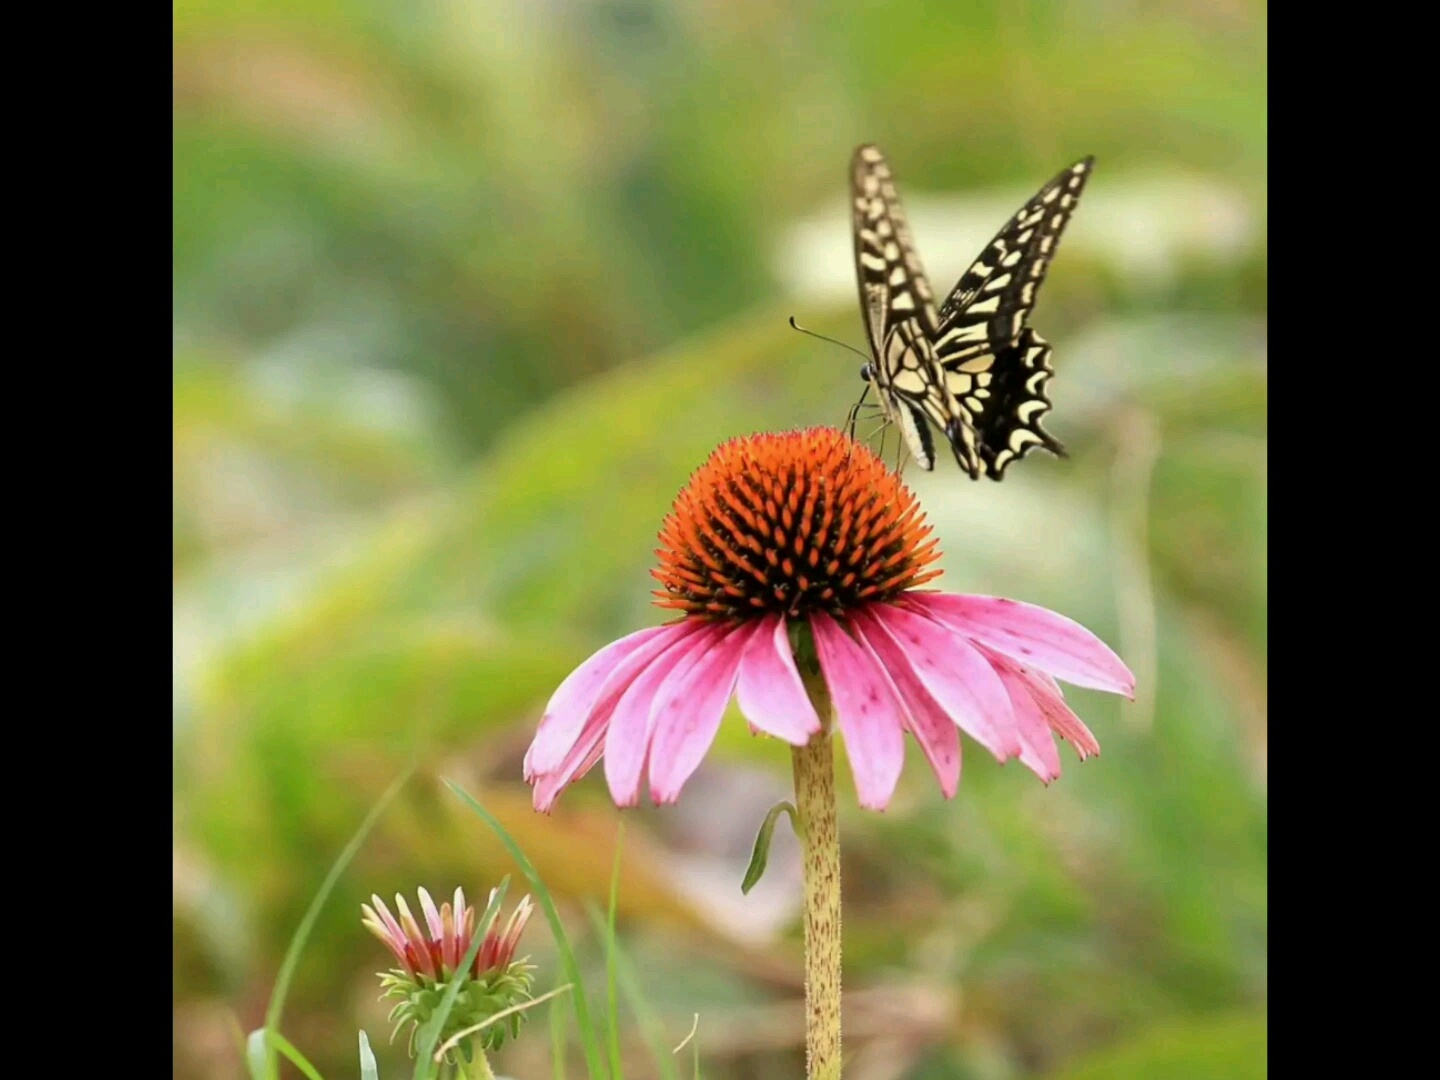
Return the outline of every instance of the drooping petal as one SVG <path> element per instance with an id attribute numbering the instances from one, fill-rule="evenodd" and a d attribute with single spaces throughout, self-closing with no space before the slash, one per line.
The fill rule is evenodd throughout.
<path id="1" fill-rule="evenodd" d="M 614 802 L 621 807 L 635 806 L 638 801 L 640 781 L 654 730 L 652 719 L 656 695 L 671 674 L 689 668 L 725 629 L 719 624 L 702 624 L 700 629 L 675 641 L 639 675 L 621 697 L 610 718 L 609 731 L 605 740 L 605 776 Z"/>
<path id="2" fill-rule="evenodd" d="M 1058 735 L 1073 746 L 1081 760 L 1100 754 L 1100 746 L 1093 734 L 1074 712 L 1069 708 L 1056 688 L 1044 678 L 1042 673 L 1017 664 L 1017 672 L 1050 728 Z"/>
<path id="3" fill-rule="evenodd" d="M 649 757 L 650 796 L 658 804 L 674 802 L 683 785 L 698 766 L 712 743 L 735 685 L 742 656 L 757 626 L 754 622 L 744 623 L 713 643 L 688 670 L 668 678 L 656 697 L 652 711 L 654 730 Z"/>
<path id="4" fill-rule="evenodd" d="M 602 687 L 585 722 L 568 751 L 556 768 L 547 772 L 537 772 L 531 777 L 534 787 L 533 804 L 538 811 L 548 813 L 564 787 L 584 776 L 604 752 L 609 726 L 615 709 L 627 690 L 666 649 L 700 631 L 705 626 L 696 619 L 661 627 L 664 633 L 653 636 L 619 662 L 612 670 Z"/>
<path id="5" fill-rule="evenodd" d="M 867 610 L 862 609 L 852 616 L 852 624 L 862 642 L 874 656 L 882 672 L 887 678 L 904 712 L 908 728 L 915 737 L 935 774 L 945 798 L 952 798 L 958 789 L 961 772 L 961 751 L 958 727 L 925 687 L 910 665 L 903 651 Z"/>
<path id="6" fill-rule="evenodd" d="M 959 634 L 922 614 L 890 604 L 873 604 L 869 607 L 877 622 L 903 650 L 916 675 L 956 723 L 1002 762 L 1020 755 L 1022 749 L 1008 693 L 986 658 Z"/>
<path id="7" fill-rule="evenodd" d="M 809 616 L 820 663 L 846 745 L 861 807 L 881 811 L 888 805 L 903 767 L 904 745 L 900 709 L 874 658 L 825 613 L 817 611 Z"/>
<path id="8" fill-rule="evenodd" d="M 990 662 L 1009 694 L 1022 744 L 1020 760 L 1047 784 L 1060 776 L 1061 770 L 1059 755 L 1048 723 L 1034 700 L 1028 683 L 1020 674 L 1020 665 L 1002 654 L 977 643 L 976 648 L 980 650 Z"/>
<path id="9" fill-rule="evenodd" d="M 551 772 L 535 776 L 532 803 L 536 811 L 549 813 L 561 792 L 571 783 L 581 779 L 598 760 L 603 752 L 610 714 L 607 709 L 603 714 L 593 714 L 559 767 Z"/>
<path id="10" fill-rule="evenodd" d="M 559 686 L 548 703 L 525 761 L 526 779 L 557 769 L 574 744 L 612 674 L 627 658 L 643 650 L 654 656 L 654 639 L 674 634 L 676 623 L 639 630 L 605 646 L 576 668 Z"/>
<path id="11" fill-rule="evenodd" d="M 1078 623 L 1048 609 L 1008 599 L 985 596 L 918 592 L 909 594 L 907 601 L 969 636 L 1022 663 L 1078 686 L 1121 694 L 1133 700 L 1135 678 L 1123 662 L 1102 640 Z"/>
<path id="12" fill-rule="evenodd" d="M 742 659 L 737 687 L 737 700 L 742 713 L 754 728 L 798 746 L 803 746 L 822 726 L 802 682 L 791 651 L 785 617 L 773 612 L 762 620 Z"/>

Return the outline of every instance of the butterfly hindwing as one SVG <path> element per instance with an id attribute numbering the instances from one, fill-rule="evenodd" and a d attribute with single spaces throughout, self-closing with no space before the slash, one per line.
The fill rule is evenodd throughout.
<path id="1" fill-rule="evenodd" d="M 934 343 L 939 323 L 932 291 L 917 255 L 889 169 L 877 148 L 866 145 L 857 150 L 852 163 L 852 215 L 856 269 L 860 300 L 872 357 L 870 369 L 886 415 L 898 424 L 918 464 L 926 470 L 934 469 L 934 446 L 926 419 L 945 431 L 960 463 L 972 476 L 979 474 L 978 445 L 973 429 L 962 427 L 935 356 Z"/>
<path id="2" fill-rule="evenodd" d="M 1014 342 L 1004 347 L 997 353 L 988 387 L 990 394 L 984 411 L 976 419 L 981 455 L 988 476 L 999 481 L 1010 463 L 1021 458 L 1034 446 L 1041 446 L 1058 456 L 1067 456 L 1063 446 L 1041 427 L 1041 417 L 1052 408 L 1044 386 L 1053 373 L 1050 363 L 1051 346 L 1028 326 Z"/>

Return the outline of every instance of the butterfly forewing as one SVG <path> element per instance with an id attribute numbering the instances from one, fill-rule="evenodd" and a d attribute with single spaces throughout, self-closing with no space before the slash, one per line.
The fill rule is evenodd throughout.
<path id="1" fill-rule="evenodd" d="M 1051 407 L 1042 385 L 1048 376 L 1050 347 L 1036 336 L 1027 339 L 1026 323 L 1047 270 L 1093 166 L 1093 158 L 1087 158 L 1052 178 L 1002 229 L 961 278 L 940 311 L 935 350 L 947 389 L 958 403 L 960 413 L 977 432 L 988 475 L 1000 480 L 1006 465 L 1036 444 L 1063 455 L 1063 447 L 1039 427 L 1039 417 Z"/>
<path id="2" fill-rule="evenodd" d="M 978 444 L 973 429 L 961 428 L 955 403 L 946 389 L 934 349 L 939 323 L 932 291 L 914 247 L 889 169 L 878 149 L 869 145 L 858 148 L 852 162 L 852 213 L 856 267 L 861 307 L 872 355 L 871 371 L 884 409 L 900 427 L 917 462 L 928 471 L 934 464 L 933 440 L 926 424 L 927 418 L 946 433 L 963 468 L 975 476 L 979 469 Z"/>
<path id="3" fill-rule="evenodd" d="M 1015 214 L 964 273 L 941 308 L 937 350 L 942 357 L 963 351 L 966 344 L 986 340 L 1009 341 L 1017 337 L 1035 303 L 1036 296 L 1093 166 L 1093 158 L 1087 158 L 1058 174 Z M 966 328 L 987 323 L 985 336 L 956 334 Z"/>

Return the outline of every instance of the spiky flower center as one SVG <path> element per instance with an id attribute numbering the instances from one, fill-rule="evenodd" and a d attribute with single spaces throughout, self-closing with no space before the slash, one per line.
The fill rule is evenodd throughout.
<path id="1" fill-rule="evenodd" d="M 884 600 L 939 576 L 940 571 L 928 568 L 939 556 L 915 497 L 870 449 L 832 428 L 821 428 L 737 438 L 718 447 L 679 493 L 660 533 L 657 604 L 693 614 L 746 619 L 777 611 L 793 617 L 818 609 L 838 613 L 867 602 Z"/>

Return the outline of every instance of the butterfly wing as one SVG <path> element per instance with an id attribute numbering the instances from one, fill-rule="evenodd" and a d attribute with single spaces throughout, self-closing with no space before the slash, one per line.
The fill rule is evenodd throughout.
<path id="1" fill-rule="evenodd" d="M 1037 336 L 1025 337 L 1026 324 L 1040 287 L 1094 164 L 1091 157 L 1059 173 L 1015 214 L 960 279 L 940 311 L 935 350 L 949 393 L 953 395 L 965 420 L 980 433 L 985 470 L 998 481 L 1006 464 L 1036 444 L 1061 454 L 1060 444 L 1038 427 L 1038 418 L 1051 407 L 1042 387 L 1049 374 L 1050 346 Z"/>
<path id="2" fill-rule="evenodd" d="M 978 443 L 973 428 L 961 429 L 954 400 L 947 391 L 933 349 L 939 322 L 932 292 L 912 240 L 888 166 L 878 148 L 866 144 L 857 149 L 852 162 L 852 218 L 859 299 L 872 355 L 871 372 L 883 405 L 902 430 L 917 462 L 926 470 L 933 469 L 935 454 L 927 419 L 945 432 L 962 466 L 974 477 L 979 471 Z"/>
<path id="3" fill-rule="evenodd" d="M 1026 327 L 1015 341 L 999 350 L 990 372 L 989 396 L 984 409 L 976 418 L 979 450 L 987 475 L 998 482 L 1008 464 L 1022 457 L 1037 444 L 1060 457 L 1067 456 L 1063 446 L 1041 427 L 1040 419 L 1052 407 L 1043 384 L 1054 374 L 1050 362 L 1051 346 L 1030 327 Z"/>

